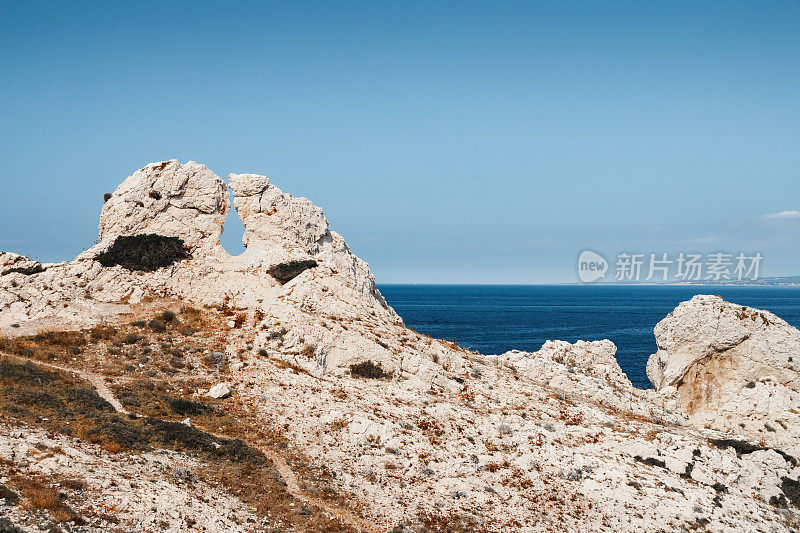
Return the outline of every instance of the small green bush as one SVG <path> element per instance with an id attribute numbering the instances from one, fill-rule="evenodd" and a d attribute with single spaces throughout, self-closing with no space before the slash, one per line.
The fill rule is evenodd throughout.
<path id="1" fill-rule="evenodd" d="M 19 496 L 14 492 L 4 485 L 0 484 L 0 499 L 4 499 L 7 505 L 15 505 L 19 500 Z"/>
<path id="2" fill-rule="evenodd" d="M 166 331 L 166 324 L 162 320 L 156 319 L 152 319 L 148 324 L 148 325 L 152 331 L 158 333 L 162 333 Z"/>
<path id="3" fill-rule="evenodd" d="M 367 361 L 356 364 L 350 366 L 350 371 L 352 376 L 373 379 L 380 379 L 390 376 L 381 368 L 380 363 L 374 363 L 371 361 Z"/>
<path id="4" fill-rule="evenodd" d="M 170 237 L 154 234 L 141 234 L 132 236 L 119 236 L 107 250 L 97 255 L 95 259 L 104 267 L 121 266 L 129 270 L 138 271 L 154 271 L 171 265 L 177 261 L 191 258 L 191 254 L 184 244 L 183 240 L 177 237 Z"/>
<path id="5" fill-rule="evenodd" d="M 296 260 L 278 264 L 269 268 L 267 272 L 282 284 L 284 284 L 298 276 L 299 274 L 308 269 L 318 266 L 318 263 L 314 260 Z"/>

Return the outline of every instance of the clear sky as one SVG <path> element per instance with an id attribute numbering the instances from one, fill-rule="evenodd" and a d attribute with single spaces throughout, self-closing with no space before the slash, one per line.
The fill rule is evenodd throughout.
<path id="1" fill-rule="evenodd" d="M 703 251 L 762 252 L 765 274 L 800 274 L 800 2 L 230 2 L 0 2 L 0 247 L 46 260 L 68 259 L 95 242 L 102 195 L 148 162 L 173 158 L 203 162 L 224 179 L 231 171 L 264 173 L 286 192 L 307 197 L 323 207 L 333 227 L 373 269 L 379 282 L 529 283 L 575 280 L 575 258 L 586 247 L 612 256 L 621 250 L 648 252 Z M 235 254 L 240 249 L 241 223 L 232 214 L 222 243 Z"/>

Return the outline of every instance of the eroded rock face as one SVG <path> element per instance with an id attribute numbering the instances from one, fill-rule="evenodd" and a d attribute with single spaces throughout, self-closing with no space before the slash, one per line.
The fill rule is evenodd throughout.
<path id="1" fill-rule="evenodd" d="M 659 350 L 648 359 L 647 372 L 649 378 L 660 393 L 677 398 L 680 411 L 686 415 L 694 425 L 738 432 L 751 439 L 769 441 L 800 453 L 800 416 L 797 407 L 800 402 L 800 332 L 772 313 L 726 302 L 721 297 L 700 295 L 682 303 L 654 328 Z"/>
<path id="2" fill-rule="evenodd" d="M 400 320 L 375 287 L 374 278 L 367 264 L 352 253 L 342 237 L 329 229 L 329 223 L 321 208 L 305 198 L 293 196 L 282 191 L 265 176 L 256 174 L 229 174 L 229 183 L 234 196 L 234 205 L 245 228 L 243 243 L 246 249 L 241 261 L 260 261 L 272 269 L 282 269 L 283 265 L 315 262 L 329 267 L 346 280 L 348 285 L 360 294 L 359 299 L 377 303 L 379 313 L 388 313 L 393 320 Z M 299 291 L 317 288 L 312 283 L 297 287 Z M 316 299 L 331 296 L 314 292 L 311 297 Z"/>
<path id="3" fill-rule="evenodd" d="M 621 369 L 616 359 L 617 347 L 609 339 L 599 341 L 578 341 L 574 344 L 564 341 L 547 341 L 538 352 L 528 352 L 513 350 L 496 357 L 501 361 L 520 373 L 538 382 L 572 393 L 581 395 L 604 406 L 629 411 L 633 414 L 649 419 L 666 421 L 676 424 L 684 424 L 684 418 L 657 402 L 654 391 L 635 388 Z"/>
<path id="4" fill-rule="evenodd" d="M 503 355 L 504 359 L 534 373 L 543 374 L 549 366 L 555 363 L 563 365 L 566 372 L 578 370 L 582 373 L 594 376 L 623 387 L 632 387 L 630 381 L 620 368 L 615 356 L 617 349 L 613 342 L 606 340 L 589 342 L 585 341 L 578 341 L 573 344 L 563 341 L 547 341 L 539 351 L 531 353 L 514 350 Z"/>
<path id="5" fill-rule="evenodd" d="M 40 262 L 18 254 L 6 252 L 0 253 L 0 276 L 17 273 L 24 275 L 31 275 L 41 272 L 45 269 Z"/>
<path id="6" fill-rule="evenodd" d="M 282 192 L 259 174 L 231 175 L 231 185 L 245 229 L 246 253 L 231 258 L 218 244 L 229 200 L 223 183 L 201 164 L 153 163 L 129 177 L 110 198 L 101 215 L 101 249 L 120 235 L 148 233 L 178 236 L 195 247 L 193 257 L 147 273 L 100 265 L 92 248 L 77 259 L 30 274 L 17 271 L 0 276 L 0 336 L 53 328 L 75 329 L 100 323 L 131 322 L 133 311 L 151 317 L 166 304 L 218 307 L 221 319 L 191 342 L 208 341 L 209 359 L 197 357 L 191 370 L 215 377 L 211 397 L 234 396 L 256 422 L 288 429 L 293 446 L 337 474 L 334 490 L 357 497 L 380 530 L 429 512 L 446 517 L 474 516 L 491 531 L 585 530 L 590 531 L 733 530 L 789 531 L 800 515 L 795 508 L 779 509 L 775 506 L 792 499 L 800 471 L 790 442 L 797 442 L 795 357 L 798 332 L 776 317 L 705 297 L 683 304 L 656 328 L 660 348 L 647 369 L 660 391 L 635 389 L 618 366 L 613 342 L 548 342 L 538 351 L 484 356 L 409 330 L 378 293 L 368 265 L 351 253 L 341 236 L 331 231 L 320 207 Z M 392 376 L 381 379 L 351 379 L 349 368 L 370 360 Z M 0 435 L 0 450 L 21 450 L 5 457 L 29 458 L 27 440 Z M 19 255 L 1 254 L 0 265 L 37 266 Z M 726 428 L 727 434 L 685 427 L 679 406 L 694 425 Z M 163 514 L 186 506 L 161 497 Z M 122 367 L 109 378 L 127 378 L 142 370 Z M 743 434 L 763 443 L 745 446 L 730 437 Z"/>
<path id="7" fill-rule="evenodd" d="M 229 174 L 229 183 L 234 195 L 234 205 L 245 228 L 243 243 L 246 248 L 251 249 L 267 250 L 276 248 L 310 254 L 318 253 L 324 237 L 329 236 L 329 224 L 321 209 L 305 198 L 298 198 L 284 193 L 270 182 L 266 176 L 254 174 Z"/>
<path id="8" fill-rule="evenodd" d="M 420 386 L 429 386 L 442 367 L 429 362 L 440 351 L 443 362 L 454 360 L 443 347 L 423 357 L 408 350 L 388 350 L 373 338 L 377 327 L 397 335 L 404 330 L 402 322 L 377 290 L 368 265 L 351 253 L 341 236 L 329 230 L 328 222 L 320 208 L 303 198 L 296 198 L 271 185 L 266 177 L 254 174 L 230 175 L 236 205 L 245 226 L 246 253 L 233 258 L 218 244 L 230 202 L 225 183 L 205 166 L 191 161 L 182 165 L 173 160 L 150 164 L 128 177 L 105 203 L 100 218 L 100 243 L 70 262 L 52 266 L 47 271 L 28 276 L 16 271 L 0 281 L 0 329 L 19 323 L 14 333 L 58 325 L 69 328 L 86 327 L 110 318 L 109 313 L 143 301 L 146 297 L 181 299 L 200 306 L 225 306 L 264 316 L 264 329 L 284 323 L 297 332 L 297 350 L 307 354 L 302 363 L 312 372 L 346 371 L 347 365 L 372 360 L 413 377 Z M 94 259 L 120 236 L 151 234 L 181 238 L 191 251 L 192 257 L 143 274 L 115 266 L 103 267 Z M 15 254 L 3 254 L 2 264 L 28 268 L 39 265 Z M 332 322 L 343 321 L 342 331 L 334 333 Z"/>
<path id="9" fill-rule="evenodd" d="M 152 163 L 132 174 L 116 189 L 102 209 L 99 226 L 99 244 L 88 252 L 95 253 L 108 247 L 120 235 L 154 234 L 181 238 L 196 258 L 221 251 L 220 242 L 224 222 L 230 206 L 230 200 L 225 183 L 204 165 L 191 161 L 181 165 L 176 159 L 164 162 Z"/>

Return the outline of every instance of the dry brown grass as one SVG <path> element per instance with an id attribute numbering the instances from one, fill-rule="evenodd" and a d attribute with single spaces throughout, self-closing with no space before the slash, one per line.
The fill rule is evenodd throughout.
<path id="1" fill-rule="evenodd" d="M 202 350 L 225 352 L 224 323 L 235 313 L 230 310 L 200 310 L 184 306 L 168 324 L 166 333 L 154 334 L 147 329 L 145 320 L 113 326 L 104 325 L 82 332 L 71 332 L 83 336 L 82 353 L 75 362 L 68 346 L 60 348 L 48 341 L 70 338 L 59 336 L 22 339 L 14 342 L 12 352 L 28 357 L 53 360 L 44 350 L 55 349 L 66 365 L 88 366 L 94 372 L 100 364 L 106 376 L 131 375 L 134 380 L 116 380 L 115 394 L 129 410 L 150 417 L 136 420 L 118 415 L 85 384 L 71 374 L 45 370 L 34 365 L 19 365 L 0 359 L 0 390 L 9 393 L 0 395 L 0 419 L 12 425 L 21 422 L 41 426 L 55 433 L 63 432 L 101 446 L 111 453 L 135 453 L 155 447 L 187 452 L 204 462 L 201 475 L 214 484 L 221 485 L 255 507 L 261 515 L 277 521 L 274 526 L 280 529 L 307 531 L 348 531 L 352 529 L 327 516 L 315 506 L 309 506 L 308 513 L 296 514 L 298 501 L 291 496 L 271 462 L 258 450 L 245 443 L 252 442 L 274 450 L 288 459 L 301 484 L 331 505 L 354 509 L 353 499 L 332 489 L 334 475 L 323 465 L 314 465 L 289 445 L 283 430 L 253 419 L 251 411 L 235 398 L 210 403 L 208 410 L 189 396 L 199 388 L 208 388 L 208 379 L 203 377 Z M 197 348 L 194 354 L 185 353 L 186 369 L 148 375 L 145 370 L 167 366 L 173 348 Z M 269 359 L 279 368 L 310 375 L 304 368 L 283 359 Z M 191 338 L 174 334 L 188 324 L 197 332 Z M 146 367 L 142 370 L 133 365 L 148 346 Z M 125 336 L 139 334 L 143 339 L 135 344 L 124 344 Z M 178 422 L 190 415 L 195 428 L 190 429 Z M 215 437 L 202 429 L 225 433 L 225 437 Z M 225 443 L 221 450 L 216 449 L 212 442 Z M 225 368 L 213 367 L 213 372 L 224 372 Z M 191 369 L 193 364 L 200 365 L 201 371 Z M 187 415 L 186 408 L 197 410 Z"/>
<path id="2" fill-rule="evenodd" d="M 87 343 L 86 336 L 83 332 L 67 331 L 48 331 L 32 336 L 34 337 L 29 337 L 32 341 L 42 345 L 60 346 L 63 347 L 82 346 Z"/>
<path id="3" fill-rule="evenodd" d="M 271 461 L 260 451 L 238 438 L 221 437 L 179 423 L 177 411 L 195 407 L 198 411 L 197 421 L 212 427 L 237 427 L 239 419 L 214 409 L 203 409 L 202 404 L 185 399 L 178 402 L 160 401 L 164 396 L 156 386 L 141 389 L 139 401 L 153 411 L 164 410 L 167 420 L 155 417 L 133 418 L 119 415 L 85 383 L 70 374 L 42 369 L 31 363 L 22 364 L 0 359 L 0 388 L 5 392 L 0 397 L 0 418 L 10 425 L 21 422 L 39 426 L 54 432 L 68 432 L 74 436 L 101 446 L 110 453 L 130 452 L 135 453 L 155 448 L 164 448 L 190 454 L 202 461 L 202 472 L 205 479 L 220 485 L 254 507 L 259 514 L 274 521 L 277 528 L 305 531 L 348 531 L 347 526 L 327 516 L 318 508 L 310 508 L 307 514 L 298 515 L 294 512 L 295 498 L 286 491 L 284 482 Z M 43 482 L 30 478 L 26 483 L 22 478 L 12 483 L 32 508 L 47 509 L 58 521 L 71 520 L 76 516 L 64 503 L 59 493 Z M 278 441 L 277 435 L 260 435 L 274 443 Z"/>
<path id="4" fill-rule="evenodd" d="M 269 358 L 269 361 L 274 365 L 279 368 L 292 370 L 296 374 L 305 374 L 313 377 L 317 377 L 311 374 L 305 369 L 292 362 L 277 358 Z"/>
<path id="5" fill-rule="evenodd" d="M 61 480 L 56 478 L 50 479 L 43 476 L 35 476 L 13 473 L 9 478 L 9 483 L 23 499 L 23 507 L 27 509 L 45 511 L 57 522 L 73 522 L 80 525 L 86 522 L 66 503 L 66 495 L 53 486 Z"/>
<path id="6" fill-rule="evenodd" d="M 123 449 L 122 445 L 114 441 L 109 441 L 104 444 L 104 449 L 110 453 L 116 454 L 121 452 Z"/>
<path id="7" fill-rule="evenodd" d="M 301 356 L 302 355 L 309 359 L 313 358 L 315 356 L 315 352 L 316 350 L 315 346 L 308 344 L 306 344 L 303 348 L 301 352 Z"/>
<path id="8" fill-rule="evenodd" d="M 306 458 L 288 452 L 288 442 L 277 429 L 254 422 L 244 406 L 231 399 L 225 401 L 206 404 L 187 398 L 172 397 L 166 390 L 166 383 L 150 384 L 141 381 L 115 387 L 115 391 L 126 406 L 131 408 L 135 403 L 140 413 L 170 421 L 185 419 L 186 409 L 193 410 L 192 421 L 197 428 L 223 428 L 225 436 L 243 444 L 248 441 L 284 450 L 283 454 L 290 454 L 293 471 L 302 479 L 323 482 L 332 478 L 326 470 L 312 469 Z M 307 531 L 348 531 L 347 526 L 326 517 L 314 507 L 309 508 L 310 514 L 295 516 L 291 504 L 294 500 L 286 493 L 279 475 L 271 462 L 265 460 L 264 464 L 255 468 L 245 461 L 206 463 L 205 476 L 226 487 L 233 493 L 252 505 L 261 515 L 274 517 L 286 515 L 292 517 L 290 521 L 282 523 L 281 527 L 292 527 Z M 326 492 L 324 488 L 317 493 L 324 495 L 325 499 L 344 507 L 344 496 L 331 492 Z M 306 480 L 306 486 L 312 487 L 316 484 Z M 270 483 L 276 483 L 278 491 L 270 487 Z"/>

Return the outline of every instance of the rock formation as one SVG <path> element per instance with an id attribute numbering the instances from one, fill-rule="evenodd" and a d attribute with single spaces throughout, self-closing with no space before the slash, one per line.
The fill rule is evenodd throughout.
<path id="1" fill-rule="evenodd" d="M 654 327 L 658 350 L 647 362 L 647 375 L 658 391 L 675 402 L 679 411 L 686 415 L 693 425 L 738 433 L 749 439 L 768 442 L 800 456 L 800 372 L 800 332 L 772 313 L 726 302 L 721 297 L 699 295 L 683 303 Z"/>
<path id="2" fill-rule="evenodd" d="M 41 263 L 15 253 L 2 252 L 0 255 L 0 276 L 11 274 L 32 275 L 43 271 L 44 269 Z"/>
<path id="3" fill-rule="evenodd" d="M 229 174 L 229 183 L 234 195 L 234 205 L 245 228 L 243 243 L 246 248 L 253 248 L 263 252 L 274 249 L 299 252 L 305 254 L 314 254 L 319 252 L 325 238 L 331 239 L 328 224 L 321 209 L 304 198 L 296 198 L 286 194 L 270 183 L 269 177 L 253 174 Z"/>
<path id="4" fill-rule="evenodd" d="M 389 372 L 412 373 L 421 387 L 430 386 L 440 366 L 431 364 L 432 358 L 441 354 L 443 363 L 451 362 L 450 350 L 435 347 L 424 356 L 400 346 L 389 350 L 373 331 L 402 328 L 402 321 L 382 298 L 367 264 L 352 254 L 340 235 L 331 231 L 322 210 L 308 200 L 283 193 L 264 176 L 253 174 L 230 174 L 235 206 L 244 224 L 246 253 L 232 258 L 219 244 L 230 199 L 223 180 L 203 165 L 192 162 L 181 165 L 175 160 L 150 164 L 129 176 L 106 201 L 100 216 L 99 243 L 70 262 L 49 266 L 48 271 L 34 277 L 27 274 L 39 264 L 15 254 L 3 254 L 3 269 L 9 274 L 0 279 L 0 328 L 18 324 L 22 333 L 53 322 L 63 327 L 86 327 L 113 316 L 119 303 L 135 304 L 152 297 L 175 297 L 203 306 L 225 306 L 266 316 L 258 342 L 270 345 L 270 327 L 289 322 L 294 326 L 282 342 L 308 354 L 300 364 L 314 372 L 345 372 L 350 365 L 370 360 L 381 363 Z M 118 237 L 150 233 L 183 239 L 193 257 L 152 273 L 133 272 L 120 267 L 103 268 L 93 259 Z M 277 271 L 290 272 L 289 277 L 277 276 Z"/>
<path id="5" fill-rule="evenodd" d="M 111 195 L 102 208 L 99 227 L 99 243 L 79 257 L 92 258 L 101 250 L 106 249 L 119 235 L 155 234 L 182 238 L 195 258 L 221 251 L 220 240 L 224 222 L 230 207 L 230 200 L 225 183 L 204 165 L 191 161 L 182 165 L 176 159 L 148 165 L 129 176 Z"/>
<path id="6" fill-rule="evenodd" d="M 685 420 L 678 412 L 664 409 L 653 390 L 636 389 L 620 367 L 615 356 L 617 349 L 611 340 L 593 341 L 594 342 L 578 341 L 573 344 L 563 341 L 547 341 L 539 351 L 533 353 L 516 350 L 509 351 L 497 357 L 497 359 L 536 382 L 582 396 L 589 401 L 608 407 L 625 410 L 637 416 L 667 421 L 674 424 L 683 424 Z"/>

